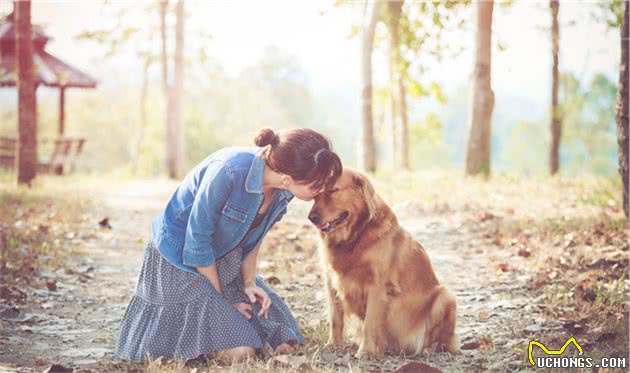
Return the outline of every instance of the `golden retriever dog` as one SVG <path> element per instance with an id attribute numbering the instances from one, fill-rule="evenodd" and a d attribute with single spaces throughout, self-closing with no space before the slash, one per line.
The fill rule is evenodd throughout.
<path id="1" fill-rule="evenodd" d="M 455 352 L 459 350 L 459 341 L 454 333 L 456 320 L 456 300 L 438 281 L 423 247 L 401 226 L 392 210 L 375 191 L 367 177 L 356 171 L 344 168 L 343 174 L 333 188 L 317 196 L 308 218 L 318 228 L 323 242 L 322 251 L 329 307 L 329 344 L 338 345 L 343 343 L 344 320 L 351 315 L 356 315 L 362 324 L 358 356 L 388 352 L 415 355 L 430 347 L 434 347 L 442 351 Z"/>

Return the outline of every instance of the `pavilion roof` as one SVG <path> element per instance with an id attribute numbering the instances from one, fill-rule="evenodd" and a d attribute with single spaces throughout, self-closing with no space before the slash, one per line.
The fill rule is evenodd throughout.
<path id="1" fill-rule="evenodd" d="M 32 30 L 34 74 L 36 84 L 41 84 L 52 87 L 70 87 L 93 88 L 98 84 L 94 78 L 45 51 L 44 48 L 50 37 L 44 33 L 40 27 L 33 26 Z M 0 25 L 0 87 L 15 86 L 17 79 L 17 74 L 15 48 L 15 27 L 13 14 L 10 14 Z"/>

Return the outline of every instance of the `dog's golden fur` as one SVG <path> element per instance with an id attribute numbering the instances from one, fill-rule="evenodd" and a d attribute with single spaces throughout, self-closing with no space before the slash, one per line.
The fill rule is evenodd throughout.
<path id="1" fill-rule="evenodd" d="M 329 305 L 329 344 L 343 344 L 344 317 L 355 315 L 363 322 L 358 355 L 392 352 L 414 355 L 432 345 L 449 352 L 457 352 L 459 343 L 454 333 L 456 318 L 456 303 L 454 297 L 438 282 L 424 248 L 401 226 L 391 209 L 375 192 L 367 177 L 353 170 L 345 170 L 333 189 L 317 197 L 309 215 L 319 229 L 323 244 L 322 250 Z"/>

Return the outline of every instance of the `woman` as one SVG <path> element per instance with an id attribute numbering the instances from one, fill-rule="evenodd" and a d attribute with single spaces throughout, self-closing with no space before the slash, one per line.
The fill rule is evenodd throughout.
<path id="1" fill-rule="evenodd" d="M 145 251 L 145 255 L 135 294 L 132 298 L 122 321 L 116 356 L 121 359 L 139 361 L 145 358 L 161 356 L 186 360 L 212 353 L 237 360 L 251 356 L 267 342 L 277 353 L 290 353 L 295 345 L 304 343 L 298 325 L 283 300 L 269 288 L 262 278 L 256 275 L 256 260 L 261 241 L 271 227 L 281 219 L 293 197 L 308 201 L 335 182 L 342 172 L 342 165 L 338 156 L 332 151 L 330 142 L 322 135 L 310 129 L 295 129 L 276 134 L 272 129 L 262 129 L 255 138 L 256 148 L 226 148 L 215 152 L 193 169 L 180 184 L 163 212 L 154 219 L 152 226 L 152 239 Z"/>

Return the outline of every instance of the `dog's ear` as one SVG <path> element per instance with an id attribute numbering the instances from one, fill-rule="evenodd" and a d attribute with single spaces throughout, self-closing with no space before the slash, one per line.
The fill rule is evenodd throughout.
<path id="1" fill-rule="evenodd" d="M 374 188 L 366 177 L 360 174 L 355 174 L 357 175 L 353 175 L 353 184 L 363 195 L 368 211 L 370 221 L 376 215 L 375 192 Z"/>

